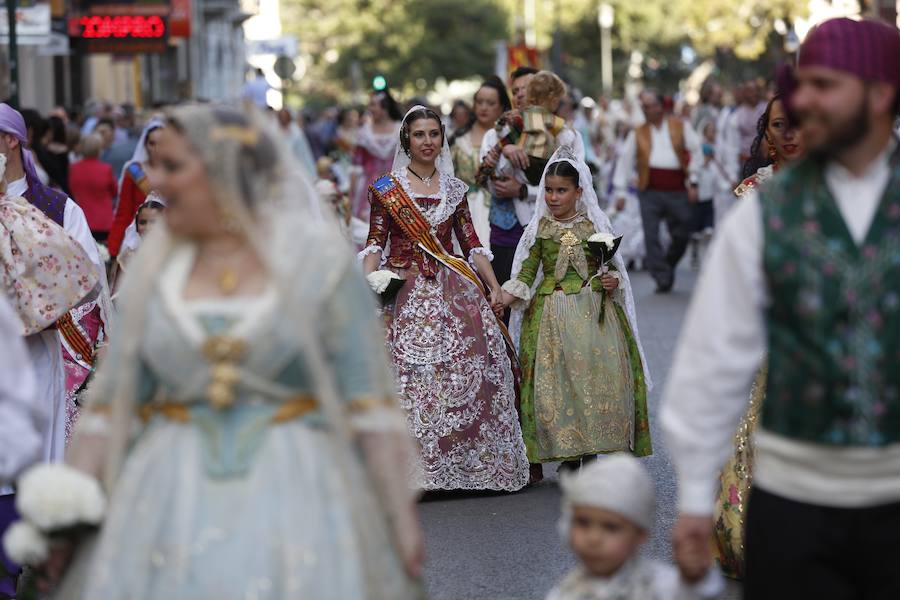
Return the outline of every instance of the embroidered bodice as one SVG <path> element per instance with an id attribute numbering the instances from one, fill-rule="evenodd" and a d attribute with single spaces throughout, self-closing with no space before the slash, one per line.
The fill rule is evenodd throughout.
<path id="1" fill-rule="evenodd" d="M 474 229 L 466 197 L 468 186 L 460 180 L 445 174 L 440 175 L 440 192 L 430 196 L 413 195 L 406 171 L 398 171 L 392 174 L 412 199 L 430 224 L 437 239 L 448 253 L 453 253 L 453 239 L 455 234 L 464 258 L 468 258 L 472 251 L 483 247 Z M 385 258 L 387 268 L 410 269 L 415 266 L 422 275 L 433 278 L 439 272 L 440 264 L 428 254 L 424 253 L 415 241 L 410 239 L 370 191 L 369 200 L 371 205 L 370 230 L 366 245 L 371 248 L 388 249 Z"/>
<path id="2" fill-rule="evenodd" d="M 600 266 L 599 259 L 589 251 L 586 240 L 595 233 L 593 224 L 584 215 L 580 215 L 573 220 L 565 223 L 545 216 L 539 224 L 536 240 L 530 251 L 528 258 L 524 261 L 517 279 L 529 287 L 534 283 L 539 268 L 543 274 L 543 280 L 535 293 L 539 295 L 549 295 L 559 288 L 567 294 L 577 294 L 589 279 L 597 273 Z M 598 291 L 602 289 L 599 277 L 592 280 L 592 288 Z"/>

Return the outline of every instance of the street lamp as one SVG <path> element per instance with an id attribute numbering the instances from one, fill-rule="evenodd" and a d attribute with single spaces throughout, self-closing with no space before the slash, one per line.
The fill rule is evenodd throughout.
<path id="1" fill-rule="evenodd" d="M 598 21 L 601 31 L 601 56 L 602 82 L 604 94 L 608 96 L 612 93 L 613 83 L 612 62 L 611 29 L 614 23 L 614 9 L 611 4 L 601 3 L 598 10 Z"/>

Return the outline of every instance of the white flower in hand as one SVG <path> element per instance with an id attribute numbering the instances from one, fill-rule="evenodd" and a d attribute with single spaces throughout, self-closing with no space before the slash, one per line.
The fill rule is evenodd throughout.
<path id="1" fill-rule="evenodd" d="M 392 279 L 401 279 L 397 274 L 389 270 L 379 270 L 373 272 L 366 276 L 366 278 L 372 290 L 377 294 L 383 293 Z"/>
<path id="2" fill-rule="evenodd" d="M 591 236 L 588 240 L 590 242 L 600 242 L 605 244 L 610 251 L 614 247 L 615 237 L 613 234 L 606 232 L 600 232 Z"/>
<path id="3" fill-rule="evenodd" d="M 36 566 L 44 563 L 49 555 L 49 543 L 46 537 L 28 521 L 20 520 L 11 525 L 3 535 L 3 546 L 6 553 L 13 562 L 23 565 Z"/>
<path id="4" fill-rule="evenodd" d="M 45 533 L 80 525 L 98 525 L 102 521 L 106 508 L 106 498 L 97 479 L 62 463 L 38 465 L 30 469 L 20 478 L 16 501 L 16 507 L 23 517 Z"/>

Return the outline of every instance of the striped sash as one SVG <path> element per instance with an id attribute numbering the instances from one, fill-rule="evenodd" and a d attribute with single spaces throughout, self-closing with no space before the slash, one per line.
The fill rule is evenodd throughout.
<path id="1" fill-rule="evenodd" d="M 376 198 L 410 239 L 414 240 L 422 250 L 459 275 L 473 282 L 486 298 L 486 290 L 480 278 L 466 261 L 448 253 L 434 234 L 430 224 L 400 184 L 389 174 L 376 179 L 370 188 Z M 514 347 L 505 324 L 498 317 L 497 322 L 509 347 Z"/>

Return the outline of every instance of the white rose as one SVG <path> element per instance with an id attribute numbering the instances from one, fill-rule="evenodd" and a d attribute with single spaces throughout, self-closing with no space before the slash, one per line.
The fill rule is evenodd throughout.
<path id="1" fill-rule="evenodd" d="M 392 279 L 401 279 L 397 274 L 389 270 L 378 270 L 367 275 L 366 278 L 373 291 L 377 294 L 383 293 Z"/>
<path id="2" fill-rule="evenodd" d="M 16 507 L 22 516 L 43 531 L 48 532 L 78 525 L 97 525 L 101 522 L 106 509 L 106 498 L 97 479 L 62 463 L 39 465 L 31 468 L 20 478 L 16 501 Z"/>
<path id="3" fill-rule="evenodd" d="M 42 564 L 47 558 L 49 554 L 49 543 L 45 536 L 29 522 L 21 520 L 12 524 L 4 534 L 2 540 L 4 549 L 9 558 L 14 562 L 21 565 L 36 566 Z"/>
<path id="4" fill-rule="evenodd" d="M 109 252 L 108 248 L 105 244 L 99 243 L 97 246 L 101 260 L 104 264 L 110 260 L 111 256 Z"/>
<path id="5" fill-rule="evenodd" d="M 606 232 L 601 232 L 593 235 L 587 240 L 590 242 L 601 242 L 605 244 L 609 250 L 614 247 L 615 237 L 613 234 Z"/>

